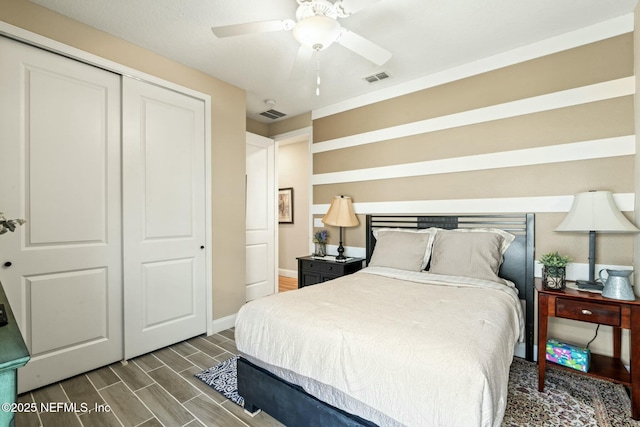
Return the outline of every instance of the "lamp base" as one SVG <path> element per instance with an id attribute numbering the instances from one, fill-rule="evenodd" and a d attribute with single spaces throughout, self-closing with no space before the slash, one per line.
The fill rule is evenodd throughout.
<path id="1" fill-rule="evenodd" d="M 337 249 L 338 254 L 335 259 L 336 261 L 340 261 L 342 262 L 346 261 L 346 258 L 344 254 L 345 249 L 344 248 L 342 244 L 342 233 L 341 231 L 339 247 Z M 341 226 L 341 230 L 342 232 L 342 227 Z"/>
<path id="2" fill-rule="evenodd" d="M 589 281 L 581 280 L 577 280 L 576 283 L 579 289 L 582 290 L 591 290 L 602 291 L 604 287 L 601 283 Z"/>

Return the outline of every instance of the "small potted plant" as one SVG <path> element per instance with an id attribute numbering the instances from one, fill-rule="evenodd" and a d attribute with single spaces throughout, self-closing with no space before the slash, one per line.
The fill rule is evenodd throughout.
<path id="1" fill-rule="evenodd" d="M 326 254 L 326 244 L 328 240 L 329 234 L 327 230 L 324 229 L 319 231 L 315 232 L 314 236 L 315 250 L 313 255 L 319 257 L 324 257 Z"/>
<path id="2" fill-rule="evenodd" d="M 540 258 L 539 262 L 543 265 L 542 274 L 542 281 L 546 289 L 561 290 L 566 287 L 566 267 L 572 260 L 567 256 L 561 255 L 556 251 L 543 254 Z"/>

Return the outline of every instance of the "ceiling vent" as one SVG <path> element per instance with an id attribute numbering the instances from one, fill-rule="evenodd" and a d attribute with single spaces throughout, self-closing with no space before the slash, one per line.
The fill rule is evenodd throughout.
<path id="1" fill-rule="evenodd" d="M 258 113 L 262 116 L 275 120 L 283 117 L 287 115 L 286 114 L 273 109 L 270 109 L 260 113 Z"/>
<path id="2" fill-rule="evenodd" d="M 388 78 L 391 76 L 388 73 L 383 71 L 363 78 L 363 79 L 369 83 L 375 83 Z"/>

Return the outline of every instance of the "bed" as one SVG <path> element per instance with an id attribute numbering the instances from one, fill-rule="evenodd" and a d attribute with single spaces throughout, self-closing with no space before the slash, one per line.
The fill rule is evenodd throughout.
<path id="1" fill-rule="evenodd" d="M 367 267 L 356 273 L 313 286 L 256 300 L 242 307 L 236 319 L 236 344 L 240 353 L 238 361 L 238 392 L 244 399 L 245 410 L 251 413 L 261 409 L 288 426 L 391 426 L 466 425 L 499 426 L 504 414 L 509 369 L 517 342 L 524 342 L 526 360 L 533 360 L 533 310 L 534 214 L 517 215 L 367 215 Z"/>

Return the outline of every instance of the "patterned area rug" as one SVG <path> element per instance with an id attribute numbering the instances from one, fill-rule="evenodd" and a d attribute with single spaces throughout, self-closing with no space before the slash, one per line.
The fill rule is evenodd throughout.
<path id="1" fill-rule="evenodd" d="M 240 406 L 244 406 L 244 399 L 238 394 L 237 387 L 237 362 L 238 356 L 235 356 L 223 362 L 222 362 L 215 366 L 195 375 L 198 378 L 233 402 Z"/>
<path id="2" fill-rule="evenodd" d="M 630 400 L 623 386 L 606 381 L 584 376 L 579 374 L 552 368 L 546 370 L 544 393 L 537 392 L 538 377 L 536 364 L 515 357 L 511 367 L 508 390 L 508 399 L 503 426 L 588 426 L 610 427 L 640 426 L 640 422 L 630 418 Z"/>
<path id="3" fill-rule="evenodd" d="M 542 394 L 537 391 L 537 364 L 515 358 L 511 366 L 507 407 L 502 427 L 570 426 L 583 427 L 591 426 L 600 427 L 640 427 L 640 422 L 632 420 L 630 416 L 630 400 L 623 386 L 573 373 L 549 368 L 546 373 L 545 390 Z M 244 400 L 237 392 L 237 355 L 195 376 L 238 405 L 243 406 Z"/>

